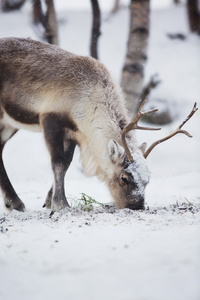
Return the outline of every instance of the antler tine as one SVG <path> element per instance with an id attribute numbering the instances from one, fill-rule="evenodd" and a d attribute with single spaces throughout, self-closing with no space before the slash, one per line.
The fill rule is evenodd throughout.
<path id="1" fill-rule="evenodd" d="M 197 103 L 195 102 L 192 110 L 185 120 L 183 121 L 181 125 L 179 125 L 177 129 L 173 132 L 167 136 L 155 142 L 148 148 L 144 154 L 144 157 L 147 158 L 147 157 L 156 145 L 157 145 L 169 139 L 179 133 L 182 133 L 186 135 L 191 138 L 192 136 L 186 131 L 181 129 L 186 122 L 188 122 L 188 121 L 194 114 L 198 109 L 197 107 Z"/>
<path id="2" fill-rule="evenodd" d="M 138 122 L 142 116 L 149 114 L 153 112 L 158 111 L 158 109 L 154 109 L 144 112 L 142 112 L 142 109 L 145 104 L 147 100 L 147 97 L 141 104 L 137 114 L 133 120 L 122 130 L 122 143 L 126 153 L 127 157 L 129 161 L 133 161 L 131 154 L 126 142 L 126 134 L 130 131 L 135 129 L 146 130 L 159 130 L 162 128 L 158 128 L 144 127 L 138 125 Z"/>

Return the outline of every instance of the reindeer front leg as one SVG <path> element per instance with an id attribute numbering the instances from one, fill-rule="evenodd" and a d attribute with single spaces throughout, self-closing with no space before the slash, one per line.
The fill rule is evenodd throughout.
<path id="1" fill-rule="evenodd" d="M 65 153 L 64 151 L 65 159 L 65 175 L 67 171 L 73 158 L 74 151 L 76 146 L 76 143 L 73 141 L 69 139 L 66 138 L 68 138 L 66 135 L 65 140 L 64 147 Z M 53 195 L 53 185 L 48 192 L 47 196 L 44 203 L 43 207 L 50 208 L 51 208 L 52 199 Z"/>
<path id="2" fill-rule="evenodd" d="M 54 175 L 54 180 L 53 189 L 48 192 L 50 198 L 52 193 L 51 206 L 52 212 L 58 211 L 66 207 L 70 207 L 65 196 L 64 185 L 64 179 L 66 171 L 66 160 L 64 148 L 64 129 L 60 121 L 58 116 L 58 119 L 55 115 L 49 114 L 45 116 L 44 115 L 41 122 L 43 127 L 44 135 L 46 143 L 50 153 L 51 158 L 51 162 Z"/>

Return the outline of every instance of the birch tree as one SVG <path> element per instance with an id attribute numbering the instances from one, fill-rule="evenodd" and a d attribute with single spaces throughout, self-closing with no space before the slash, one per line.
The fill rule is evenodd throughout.
<path id="1" fill-rule="evenodd" d="M 130 116 L 134 116 L 138 109 L 140 102 L 140 96 L 143 88 L 144 70 L 144 66 L 147 59 L 147 45 L 149 33 L 149 20 L 150 4 L 150 0 L 131 0 L 130 7 L 130 23 L 128 41 L 127 47 L 127 51 L 123 68 L 122 72 L 121 83 L 122 88 L 125 98 L 127 102 L 127 106 L 130 113 Z"/>

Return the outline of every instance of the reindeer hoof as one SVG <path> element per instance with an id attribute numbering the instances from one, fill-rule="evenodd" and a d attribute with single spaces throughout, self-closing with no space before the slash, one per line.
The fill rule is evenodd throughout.
<path id="1" fill-rule="evenodd" d="M 52 201 L 52 206 L 51 204 L 52 215 L 53 213 L 53 212 L 57 212 L 67 207 L 70 207 L 66 199 L 65 199 L 61 201 Z"/>
<path id="2" fill-rule="evenodd" d="M 8 208 L 11 212 L 14 209 L 15 210 L 23 212 L 26 210 L 25 207 L 24 203 L 19 199 L 15 200 L 11 200 L 13 201 L 7 200 L 5 204 L 6 208 Z"/>
<path id="3" fill-rule="evenodd" d="M 43 206 L 43 208 L 51 209 L 49 208 L 51 208 L 51 204 L 52 200 L 53 189 L 51 188 L 48 193 L 46 197 L 45 202 Z"/>
<path id="4" fill-rule="evenodd" d="M 42 207 L 45 208 L 50 209 L 51 207 L 51 202 L 47 201 L 46 200 Z"/>
<path id="5" fill-rule="evenodd" d="M 54 213 L 54 211 L 51 211 L 50 215 L 49 216 L 50 219 L 53 215 Z"/>
<path id="6" fill-rule="evenodd" d="M 50 209 L 51 207 L 51 197 L 48 197 L 48 194 L 46 199 L 45 202 L 42 207 L 45 208 Z"/>

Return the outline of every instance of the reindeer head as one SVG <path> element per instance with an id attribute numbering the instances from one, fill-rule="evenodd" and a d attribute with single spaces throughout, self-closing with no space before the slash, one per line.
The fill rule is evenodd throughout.
<path id="1" fill-rule="evenodd" d="M 144 115 L 157 111 L 157 108 L 146 112 L 142 112 L 142 108 L 145 104 L 146 100 L 142 103 L 137 115 L 132 122 L 125 127 L 122 132 L 122 143 L 123 147 L 118 144 L 115 140 L 110 140 L 108 146 L 108 152 L 111 160 L 113 164 L 113 174 L 111 179 L 108 184 L 110 191 L 115 201 L 116 206 L 119 208 L 144 209 L 145 189 L 149 181 L 150 173 L 147 164 L 146 159 L 149 154 L 155 146 L 167 140 L 172 137 L 178 133 L 184 133 L 189 137 L 193 137 L 186 131 L 181 129 L 184 124 L 188 121 L 197 110 L 195 103 L 193 108 L 191 112 L 183 123 L 172 133 L 166 137 L 155 142 L 145 151 L 146 147 L 145 142 L 140 148 L 136 148 L 131 151 L 128 146 L 126 140 L 126 134 L 130 131 L 134 129 L 149 130 L 160 130 L 160 128 L 156 128 L 142 127 L 138 125 L 139 119 Z"/>
<path id="2" fill-rule="evenodd" d="M 141 150 L 139 149 L 134 149 L 132 156 L 133 160 L 129 161 L 125 152 L 124 148 L 118 144 L 115 140 L 110 140 L 108 145 L 108 149 L 109 155 L 113 165 L 112 178 L 109 182 L 109 188 L 112 195 L 115 200 L 115 203 L 118 208 L 144 209 L 145 188 L 149 181 L 150 173 L 145 159 Z"/>

